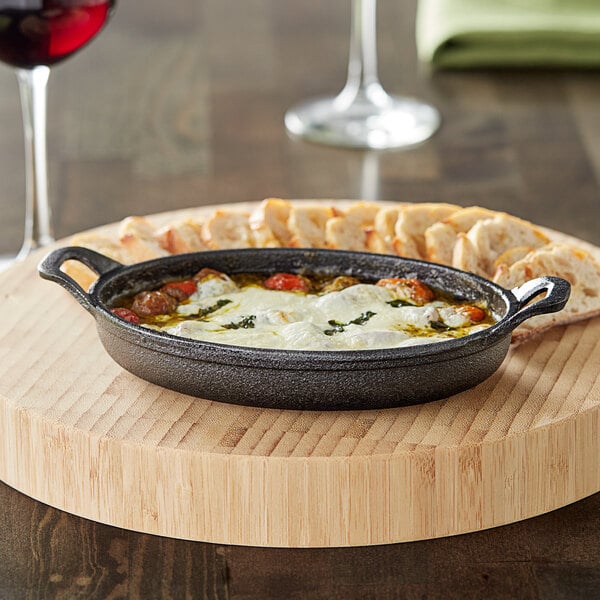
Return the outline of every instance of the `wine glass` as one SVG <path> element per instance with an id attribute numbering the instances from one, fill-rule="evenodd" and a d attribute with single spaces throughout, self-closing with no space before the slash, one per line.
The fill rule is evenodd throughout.
<path id="1" fill-rule="evenodd" d="M 434 107 L 417 99 L 389 95 L 380 83 L 378 75 L 376 39 L 376 0 L 352 0 L 352 18 L 350 52 L 347 83 L 338 96 L 312 99 L 293 107 L 285 113 L 285 124 L 290 133 L 311 141 L 329 145 L 376 149 L 404 148 L 416 145 L 428 139 L 440 126 L 440 115 Z"/>
<path id="2" fill-rule="evenodd" d="M 22 260 L 33 250 L 54 241 L 50 207 L 48 197 L 46 145 L 46 88 L 51 66 L 63 60 L 84 46 L 99 33 L 112 12 L 116 0 L 0 0 L 0 60 L 15 68 L 18 79 L 22 110 L 25 145 L 26 201 L 24 242 L 17 256 L 0 256 L 0 270 L 8 266 L 15 260 Z"/>

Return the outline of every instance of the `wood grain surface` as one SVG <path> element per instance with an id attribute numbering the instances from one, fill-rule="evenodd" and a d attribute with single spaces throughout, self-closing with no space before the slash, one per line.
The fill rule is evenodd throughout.
<path id="1" fill-rule="evenodd" d="M 121 2 L 109 26 L 90 47 L 52 71 L 49 87 L 50 186 L 58 237 L 138 214 L 269 196 L 353 198 L 472 203 L 507 211 L 600 245 L 600 121 L 598 114 L 600 83 L 597 72 L 527 71 L 428 72 L 416 63 L 414 43 L 415 0 L 378 2 L 381 77 L 388 90 L 421 96 L 437 104 L 444 118 L 442 129 L 430 142 L 409 152 L 366 153 L 319 147 L 288 139 L 281 122 L 285 109 L 300 99 L 341 90 L 346 72 L 349 19 L 348 0 L 288 2 L 273 0 L 180 0 L 176 3 L 145 0 L 143 11 L 136 2 Z M 361 598 L 592 598 L 600 587 L 600 494 L 540 517 L 472 534 L 396 545 L 339 549 L 271 549 L 213 545 L 135 533 L 93 522 L 56 510 L 0 483 L 0 599 L 29 598 L 243 598 Z M 23 148 L 18 97 L 13 72 L 0 69 L 0 252 L 17 249 L 22 235 L 23 187 Z"/>
<path id="2" fill-rule="evenodd" d="M 0 336 L 3 369 L 0 375 L 1 438 L 0 478 L 26 494 L 63 510 L 108 524 L 171 537 L 238 545 L 296 547 L 331 547 L 394 543 L 452 535 L 502 525 L 556 509 L 600 490 L 600 318 L 552 330 L 536 340 L 512 350 L 499 371 L 483 384 L 445 400 L 412 407 L 373 411 L 333 412 L 268 410 L 230 405 L 186 396 L 152 385 L 122 370 L 107 355 L 97 338 L 93 319 L 63 289 L 36 276 L 39 253 L 1 276 L 5 330 Z M 184 218 L 188 210 L 168 217 Z"/>

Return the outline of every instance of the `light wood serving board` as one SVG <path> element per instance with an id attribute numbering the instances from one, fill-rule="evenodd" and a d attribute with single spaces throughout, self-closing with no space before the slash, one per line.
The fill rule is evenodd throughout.
<path id="1" fill-rule="evenodd" d="M 311 412 L 268 410 L 223 404 L 186 396 L 149 384 L 122 370 L 105 352 L 97 337 L 93 318 L 62 288 L 37 277 L 38 254 L 0 276 L 0 479 L 23 493 L 71 513 L 116 526 L 165 536 L 232 544 L 291 547 L 317 547 L 382 544 L 452 535 L 502 525 L 556 509 L 600 490 L 600 318 L 554 330 L 511 351 L 499 371 L 480 386 L 451 398 L 415 407 L 361 412 Z"/>

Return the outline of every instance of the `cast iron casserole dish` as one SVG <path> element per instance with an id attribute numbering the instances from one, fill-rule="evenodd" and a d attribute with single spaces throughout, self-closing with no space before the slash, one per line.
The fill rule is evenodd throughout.
<path id="1" fill-rule="evenodd" d="M 271 408 L 325 410 L 373 409 L 416 404 L 443 398 L 477 385 L 496 371 L 508 352 L 512 330 L 525 320 L 535 315 L 562 310 L 570 294 L 570 283 L 555 277 L 541 277 L 510 291 L 475 275 L 437 264 L 385 255 L 344 251 L 280 248 L 211 251 L 171 256 L 127 266 L 86 248 L 67 247 L 53 251 L 39 265 L 40 275 L 65 287 L 95 319 L 100 339 L 110 356 L 125 369 L 150 382 L 187 394 L 225 402 Z M 120 298 L 148 289 L 155 289 L 169 281 L 191 276 L 205 266 L 227 273 L 252 272 L 270 274 L 277 272 L 316 273 L 354 276 L 368 280 L 390 277 L 416 277 L 429 285 L 470 301 L 485 300 L 499 321 L 486 329 L 461 338 L 409 347 L 371 350 L 330 351 L 307 351 L 255 348 L 227 345 L 183 338 L 134 325 L 113 315 L 110 310 Z M 69 259 L 78 260 L 100 276 L 88 293 L 59 268 Z M 545 297 L 533 303 L 527 304 L 544 291 Z"/>

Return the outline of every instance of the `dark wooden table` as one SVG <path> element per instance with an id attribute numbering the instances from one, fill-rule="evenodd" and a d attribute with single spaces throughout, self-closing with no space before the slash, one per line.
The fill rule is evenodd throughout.
<path id="1" fill-rule="evenodd" d="M 147 1 L 120 5 L 111 25 L 91 47 L 53 71 L 49 89 L 49 169 L 56 230 L 59 237 L 134 214 L 145 214 L 198 205 L 261 199 L 270 195 L 291 198 L 362 198 L 478 204 L 507 211 L 600 245 L 600 78 L 597 72 L 491 72 L 431 73 L 417 66 L 414 42 L 414 1 L 380 0 L 380 73 L 387 90 L 421 96 L 435 103 L 444 115 L 443 129 L 425 146 L 405 152 L 373 153 L 326 148 L 291 140 L 283 130 L 283 112 L 293 102 L 318 94 L 337 92 L 345 81 L 349 27 L 349 1 L 213 0 Z M 447 598 L 588 598 L 600 596 L 600 494 L 538 518 L 492 530 L 450 538 L 370 548 L 296 550 L 231 547 L 153 537 L 90 522 L 41 504 L 0 483 L 0 599 L 217 598 L 240 599 L 311 598 L 338 599 Z M 16 82 L 8 67 L 0 69 L 0 253 L 19 247 L 23 215 L 23 150 Z"/>

